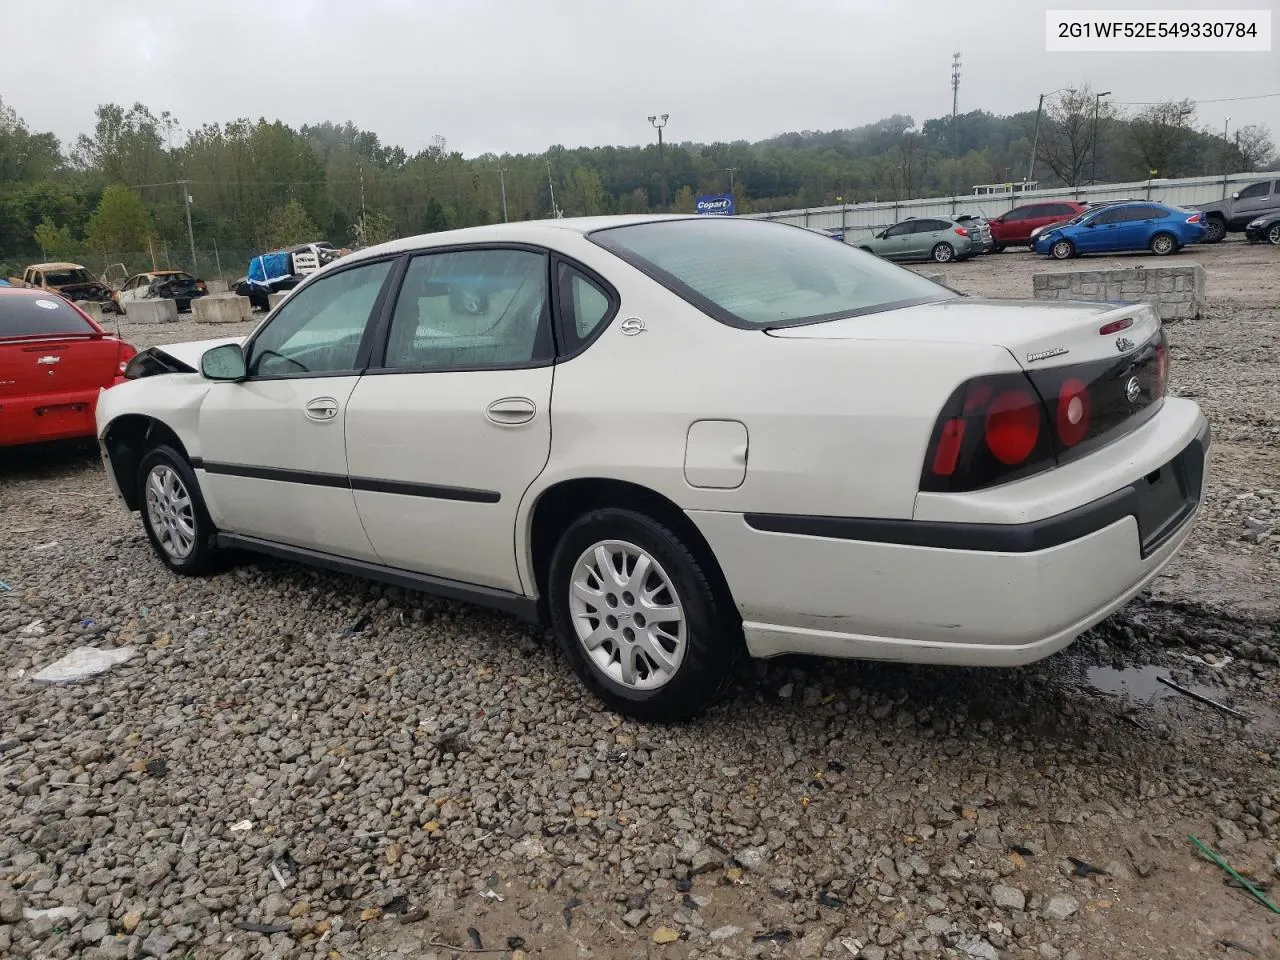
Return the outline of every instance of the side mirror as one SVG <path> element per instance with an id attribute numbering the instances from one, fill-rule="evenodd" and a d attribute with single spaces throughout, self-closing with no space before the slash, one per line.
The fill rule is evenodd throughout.
<path id="1" fill-rule="evenodd" d="M 206 351 L 201 358 L 201 373 L 205 378 L 216 381 L 227 381 L 234 382 L 244 380 L 247 376 L 247 368 L 244 354 L 240 344 L 225 344 Z"/>
<path id="2" fill-rule="evenodd" d="M 1239 199 L 1240 195 L 1238 192 L 1234 192 L 1231 196 L 1233 200 L 1235 200 Z"/>

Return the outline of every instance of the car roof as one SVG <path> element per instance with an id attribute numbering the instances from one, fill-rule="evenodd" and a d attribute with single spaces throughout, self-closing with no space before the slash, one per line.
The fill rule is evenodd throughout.
<path id="1" fill-rule="evenodd" d="M 51 297 L 51 292 L 43 289 L 6 285 L 0 287 L 0 295 L 9 296 L 27 296 L 47 299 Z M 52 294 L 54 297 L 58 294 Z"/>
<path id="2" fill-rule="evenodd" d="M 710 219 L 699 215 L 659 215 L 616 215 L 519 221 L 462 228 L 401 238 L 354 252 L 336 262 L 344 264 L 371 257 L 447 245 L 492 242 L 522 242 L 551 246 L 566 232 L 582 235 L 593 231 L 637 224 L 669 221 Z"/>
<path id="3" fill-rule="evenodd" d="M 32 264 L 27 269 L 47 270 L 56 269 L 87 269 L 81 264 L 66 262 L 48 262 L 44 263 Z"/>

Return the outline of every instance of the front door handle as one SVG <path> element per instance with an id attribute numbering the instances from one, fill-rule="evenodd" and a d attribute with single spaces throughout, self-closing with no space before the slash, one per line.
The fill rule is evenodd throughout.
<path id="1" fill-rule="evenodd" d="M 509 397 L 494 401 L 486 408 L 486 416 L 491 422 L 501 425 L 516 425 L 526 423 L 533 419 L 536 413 L 536 406 L 530 399 L 519 397 Z"/>
<path id="2" fill-rule="evenodd" d="M 330 397 L 324 397 L 311 400 L 306 404 L 305 413 L 308 419 L 321 422 L 333 420 L 336 416 L 339 408 L 338 400 Z"/>

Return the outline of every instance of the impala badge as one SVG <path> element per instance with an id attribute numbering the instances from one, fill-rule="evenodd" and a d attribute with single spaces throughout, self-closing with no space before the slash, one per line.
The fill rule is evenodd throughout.
<path id="1" fill-rule="evenodd" d="M 1134 348 L 1134 342 L 1125 337 L 1118 337 L 1116 341 L 1116 347 L 1119 353 L 1124 353 Z"/>
<path id="2" fill-rule="evenodd" d="M 1131 403 L 1135 403 L 1138 399 L 1141 392 L 1141 387 L 1137 376 L 1133 376 L 1126 383 L 1125 391 L 1127 399 Z"/>
<path id="3" fill-rule="evenodd" d="M 1059 356 L 1069 353 L 1067 348 L 1058 346 L 1037 352 L 1029 353 L 1026 358 L 1026 363 L 1033 363 L 1041 360 Z"/>
<path id="4" fill-rule="evenodd" d="M 37 363 L 41 365 L 50 365 L 59 363 L 61 358 L 54 355 L 48 355 L 38 358 Z"/>
<path id="5" fill-rule="evenodd" d="M 625 335 L 632 336 L 636 335 L 644 331 L 645 327 L 644 321 L 638 317 L 628 317 L 621 322 L 620 327 L 621 332 Z"/>

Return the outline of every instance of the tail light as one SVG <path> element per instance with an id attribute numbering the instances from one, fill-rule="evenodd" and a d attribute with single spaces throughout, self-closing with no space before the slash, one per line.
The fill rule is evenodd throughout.
<path id="1" fill-rule="evenodd" d="M 1099 335 L 1106 336 L 1120 332 L 1132 326 L 1133 322 L 1133 317 L 1126 317 L 1104 325 L 1098 329 Z"/>
<path id="2" fill-rule="evenodd" d="M 198 282 L 196 285 L 197 290 L 201 292 L 207 292 L 207 288 L 206 283 L 202 282 Z"/>
<path id="3" fill-rule="evenodd" d="M 1199 223 L 1202 218 L 1198 213 L 1187 218 L 1186 221 L 1187 223 L 1192 224 Z"/>
<path id="4" fill-rule="evenodd" d="M 963 237 L 968 236 L 968 231 L 963 227 L 955 227 L 954 232 L 959 236 Z"/>
<path id="5" fill-rule="evenodd" d="M 1159 329 L 1145 344 L 1125 356 L 1048 369 L 976 377 L 960 385 L 947 400 L 935 424 L 921 473 L 921 492 L 965 492 L 1019 479 L 1079 458 L 1146 421 L 1158 411 L 1168 390 L 1169 356 L 1164 329 Z M 1117 320 L 1118 329 L 1126 329 L 1132 324 Z"/>
<path id="6" fill-rule="evenodd" d="M 118 351 L 118 365 L 119 375 L 123 376 L 130 360 L 137 355 L 137 350 L 131 344 L 121 341 Z"/>

